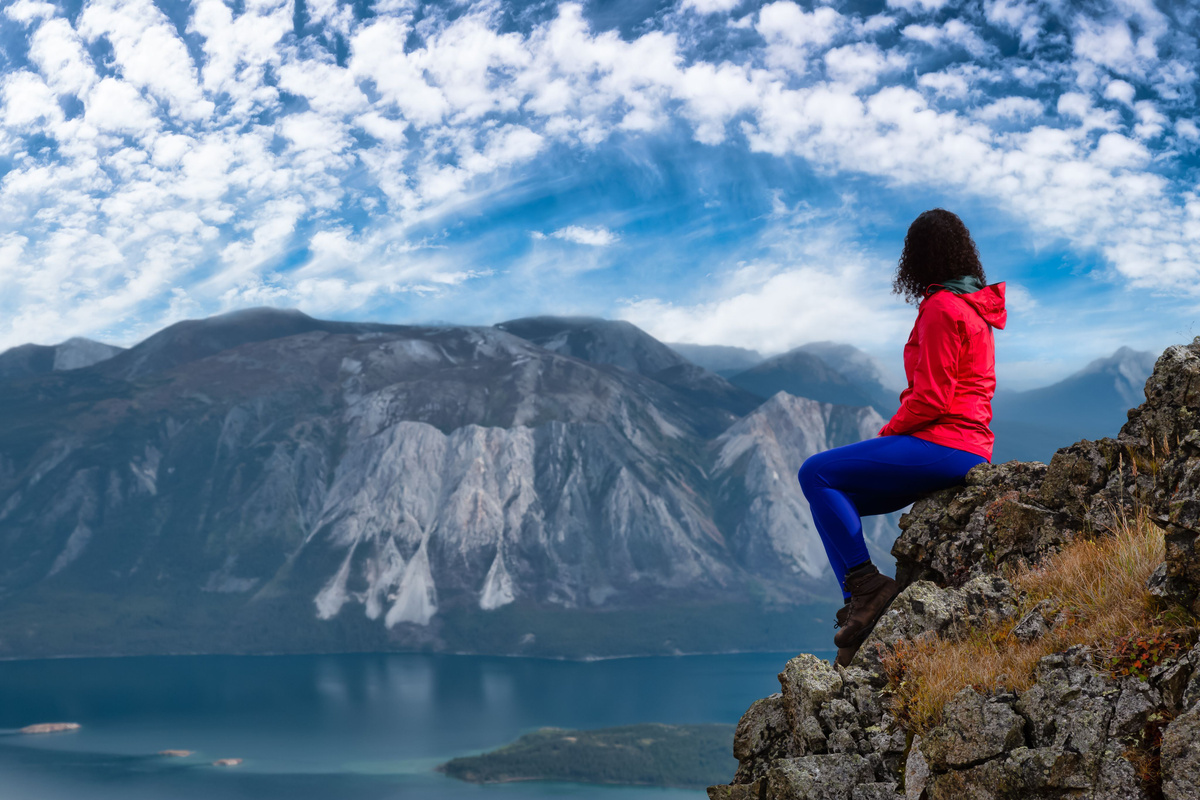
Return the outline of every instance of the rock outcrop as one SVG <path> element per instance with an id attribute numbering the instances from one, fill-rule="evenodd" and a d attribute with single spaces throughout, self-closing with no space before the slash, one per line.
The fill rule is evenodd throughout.
<path id="1" fill-rule="evenodd" d="M 1146 510 L 1167 533 L 1166 561 L 1150 582 L 1167 609 L 1173 603 L 1200 614 L 1200 338 L 1162 353 L 1146 386 L 1146 402 L 1132 410 L 1117 438 L 1081 442 L 1058 451 L 1049 464 L 1013 462 L 975 467 L 963 486 L 921 499 L 901 521 L 902 532 L 893 549 L 903 590 L 848 668 L 836 668 L 809 654 L 790 660 L 779 676 L 782 692 L 754 703 L 739 724 L 732 749 L 740 764 L 731 784 L 709 787 L 712 800 L 906 800 L 1056 798 L 1193 800 L 1200 797 L 1200 645 L 1167 658 L 1142 677 L 1120 675 L 1102 667 L 1097 654 L 1082 645 L 1042 658 L 1031 686 L 1020 692 L 983 693 L 967 686 L 947 703 L 936 726 L 916 736 L 893 717 L 881 655 L 897 644 L 929 632 L 955 639 L 984 624 L 1016 619 L 1018 597 L 1001 573 L 1020 562 L 1034 563 L 1078 537 L 1099 537 L 1122 511 Z M 1013 635 L 1023 639 L 1041 636 L 1054 609 L 1038 607 L 1017 621 Z"/>

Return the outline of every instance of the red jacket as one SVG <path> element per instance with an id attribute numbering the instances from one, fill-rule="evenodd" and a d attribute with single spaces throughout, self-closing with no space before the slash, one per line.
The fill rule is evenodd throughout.
<path id="1" fill-rule="evenodd" d="M 971 452 L 991 460 L 994 437 L 989 425 L 992 416 L 991 402 L 995 389 L 995 355 L 992 328 L 1004 329 L 1006 322 L 1004 283 L 997 283 L 975 292 L 958 295 L 939 286 L 930 286 L 920 305 L 916 321 L 904 349 L 904 363 L 908 386 L 900 396 L 901 406 L 879 433 L 883 435 L 906 434 L 942 445 Z"/>

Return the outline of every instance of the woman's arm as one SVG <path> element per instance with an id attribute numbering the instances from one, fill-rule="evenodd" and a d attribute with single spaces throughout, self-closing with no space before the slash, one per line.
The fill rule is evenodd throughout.
<path id="1" fill-rule="evenodd" d="M 879 435 L 909 434 L 925 427 L 948 412 L 955 393 L 959 360 L 963 346 L 963 332 L 956 316 L 940 300 L 919 317 L 917 325 L 918 358 L 914 371 L 912 389 L 903 400 L 901 406 L 886 425 L 880 430 Z"/>

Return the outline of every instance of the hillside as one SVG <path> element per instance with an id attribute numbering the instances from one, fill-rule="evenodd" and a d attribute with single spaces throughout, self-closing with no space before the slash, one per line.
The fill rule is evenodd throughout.
<path id="1" fill-rule="evenodd" d="M 740 764 L 730 784 L 709 787 L 711 800 L 833 800 L 1097 798 L 1191 800 L 1200 782 L 1200 645 L 1196 645 L 1200 584 L 1200 338 L 1162 353 L 1145 387 L 1146 401 L 1132 411 L 1116 439 L 1085 440 L 1058 451 L 1049 464 L 1013 462 L 975 467 L 964 485 L 916 502 L 893 549 L 899 582 L 905 587 L 848 668 L 834 667 L 808 654 L 790 660 L 779 674 L 781 692 L 754 703 L 737 726 L 732 749 Z M 1016 651 L 1038 653 L 1028 674 L 990 668 Z M 913 704 L 934 691 L 950 700 L 930 708 Z M 1112 616 L 1117 602 L 1126 603 L 1129 625 Z"/>
<path id="2" fill-rule="evenodd" d="M 87 367 L 30 375 L 4 383 L 0 438 L 0 657 L 181 652 L 275 652 L 413 649 L 575 656 L 811 646 L 826 626 L 833 579 L 793 473 L 807 455 L 873 434 L 882 421 L 875 411 L 778 394 L 763 404 L 626 323 L 555 318 L 515 321 L 496 327 L 420 327 L 324 321 L 293 311 L 254 309 L 172 325 L 133 347 Z M 894 521 L 878 517 L 867 530 L 876 552 L 890 543 Z"/>

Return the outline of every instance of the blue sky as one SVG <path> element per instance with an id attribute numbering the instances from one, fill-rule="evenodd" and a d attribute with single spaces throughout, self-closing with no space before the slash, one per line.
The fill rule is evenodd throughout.
<path id="1" fill-rule="evenodd" d="M 1156 350 L 1199 334 L 1200 218 L 1197 94 L 1198 9 L 1195 3 L 907 0 L 813 3 L 702 0 L 584 3 L 214 0 L 186 3 L 144 0 L 16 1 L 0 10 L 0 347 L 83 335 L 127 346 L 171 322 L 253 305 L 288 306 L 325 318 L 486 323 L 537 313 L 592 314 L 631 320 L 663 340 L 748 346 L 769 354 L 822 338 L 854 343 L 895 367 L 914 312 L 889 290 L 906 225 L 922 210 L 939 206 L 959 212 L 975 235 L 990 279 L 1010 283 L 1010 327 L 997 337 L 1001 380 L 1014 389 L 1049 382 L 1122 345 Z"/>

